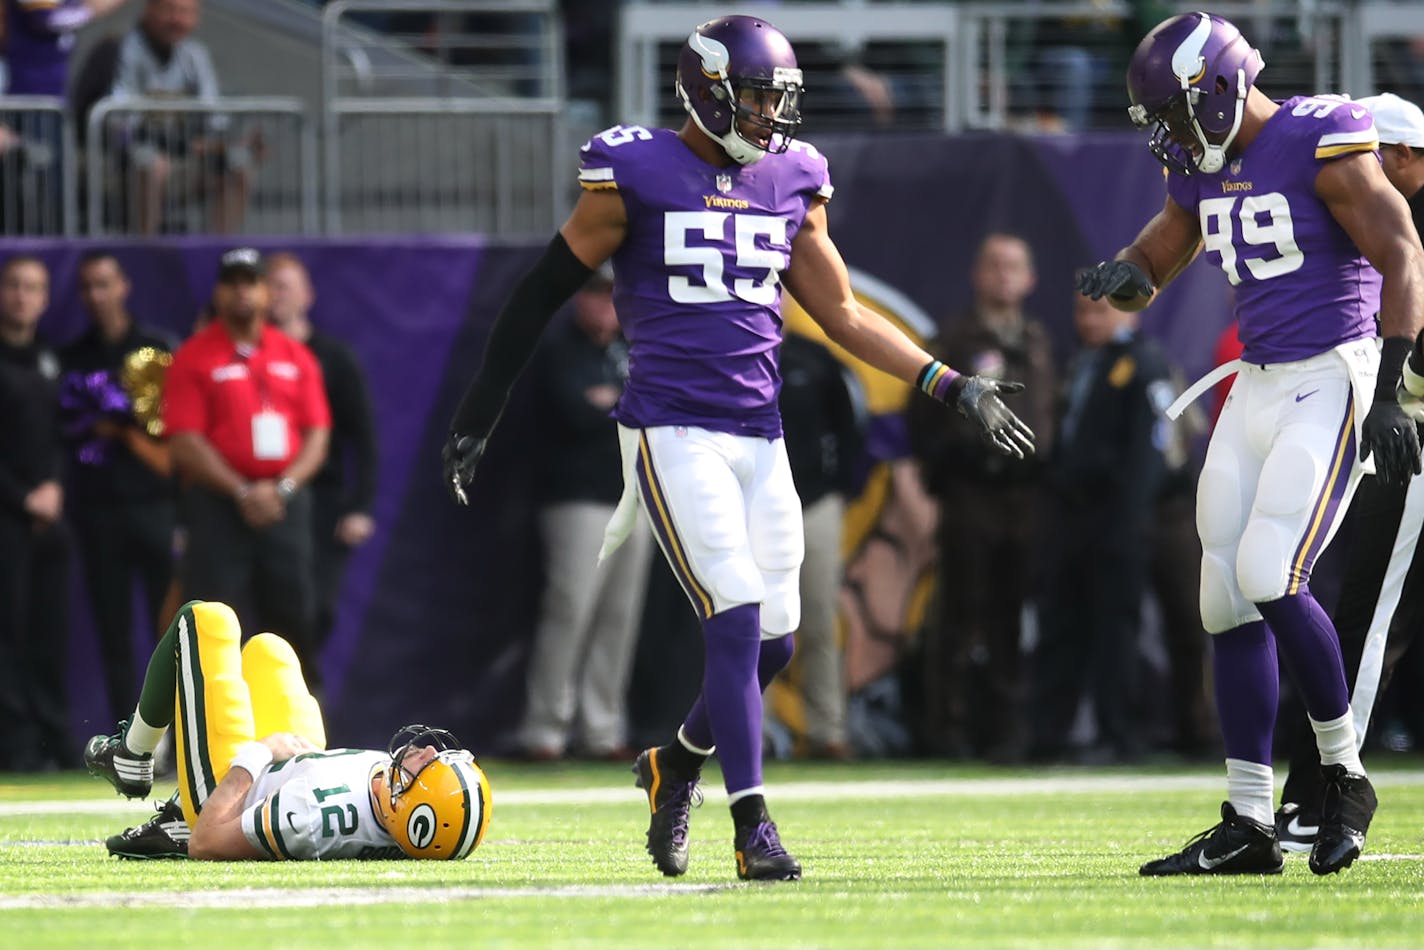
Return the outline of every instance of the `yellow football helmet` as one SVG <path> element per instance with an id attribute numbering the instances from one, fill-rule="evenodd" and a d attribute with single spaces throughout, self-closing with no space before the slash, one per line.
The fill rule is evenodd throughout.
<path id="1" fill-rule="evenodd" d="M 449 731 L 416 724 L 400 728 L 390 741 L 391 763 L 371 777 L 377 818 L 407 856 L 417 859 L 462 860 L 481 842 L 490 820 L 492 806 L 489 781 L 472 756 Z M 432 746 L 437 752 L 413 774 L 401 765 L 408 753 Z"/>

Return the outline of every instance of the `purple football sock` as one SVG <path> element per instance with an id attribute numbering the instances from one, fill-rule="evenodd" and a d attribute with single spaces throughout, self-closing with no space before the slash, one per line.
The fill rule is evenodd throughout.
<path id="1" fill-rule="evenodd" d="M 1329 617 L 1306 588 L 1302 587 L 1299 593 L 1256 605 L 1275 635 L 1286 668 L 1298 689 L 1311 717 L 1320 722 L 1334 720 L 1345 714 L 1349 707 L 1349 693 L 1338 635 Z"/>
<path id="2" fill-rule="evenodd" d="M 772 639 L 760 640 L 757 668 L 758 687 L 763 692 L 779 672 L 789 663 L 794 651 L 794 639 L 793 634 Z M 706 704 L 704 698 L 706 687 L 704 678 L 704 693 L 700 694 L 682 723 L 682 731 L 693 744 L 704 749 L 709 748 L 716 744 L 708 717 Z"/>
<path id="3" fill-rule="evenodd" d="M 762 784 L 762 697 L 756 673 L 760 640 L 759 604 L 744 604 L 710 617 L 703 624 L 705 659 L 703 685 L 701 697 L 724 776 L 725 786 L 729 794 Z M 699 739 L 689 729 L 688 736 L 694 742 Z"/>
<path id="4" fill-rule="evenodd" d="M 1211 636 L 1215 692 L 1226 758 L 1271 765 L 1271 747 L 1279 693 L 1279 672 L 1274 639 L 1263 621 L 1257 621 Z"/>

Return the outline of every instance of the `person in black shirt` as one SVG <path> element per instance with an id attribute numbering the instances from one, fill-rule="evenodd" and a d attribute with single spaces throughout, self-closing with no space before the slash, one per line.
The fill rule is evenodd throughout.
<path id="1" fill-rule="evenodd" d="M 946 322 L 933 345 L 933 354 L 948 365 L 971 367 L 973 372 L 1023 382 L 1027 388 L 1019 411 L 1038 439 L 1037 453 L 1022 459 L 983 453 L 973 428 L 913 401 L 905 408 L 906 427 L 925 490 L 938 504 L 935 605 L 922 629 L 918 674 L 923 705 L 919 720 L 920 744 L 927 754 L 953 758 L 978 755 L 1000 764 L 1022 760 L 1027 748 L 1026 669 L 1022 618 L 1031 596 L 1038 551 L 1044 459 L 1051 453 L 1054 427 L 1053 400 L 1057 385 L 1053 351 L 1047 328 L 1025 308 L 1038 280 L 1031 247 L 1022 236 L 994 231 L 981 241 L 970 274 L 974 293 L 971 307 Z"/>
<path id="2" fill-rule="evenodd" d="M 779 364 L 783 383 L 779 398 L 787 453 L 802 508 L 806 550 L 800 573 L 801 621 L 797 631 L 796 668 L 806 713 L 806 733 L 812 758 L 845 759 L 853 757 L 846 730 L 846 700 L 841 649 L 837 634 L 838 604 L 843 572 L 842 536 L 846 496 L 851 494 L 855 463 L 861 452 L 865 420 L 864 397 L 859 383 L 826 347 L 800 334 L 788 333 L 782 342 Z"/>
<path id="3" fill-rule="evenodd" d="M 623 491 L 618 428 L 609 414 L 622 393 L 628 370 L 628 348 L 620 333 L 608 275 L 597 271 L 572 301 L 572 321 L 551 335 L 539 356 L 541 385 L 536 411 L 540 445 L 540 526 L 545 552 L 545 585 L 527 673 L 527 703 L 520 738 L 525 754 L 536 760 L 562 758 L 570 745 L 589 758 L 632 758 L 626 747 L 626 697 L 652 548 L 650 533 L 640 523 L 622 547 L 600 564 L 598 557 L 606 529 Z"/>
<path id="4" fill-rule="evenodd" d="M 61 485 L 62 449 L 57 410 L 58 358 L 36 336 L 37 323 L 48 307 L 49 274 L 39 259 L 17 254 L 0 265 L 0 624 L 0 712 L 6 724 L 7 740 L 0 752 L 0 768 L 23 770 L 58 768 L 71 764 L 65 677 L 69 631 L 67 605 L 68 569 L 71 542 L 63 519 L 64 495 Z"/>
<path id="5" fill-rule="evenodd" d="M 1168 363 L 1157 346 L 1138 332 L 1136 315 L 1113 308 L 1107 300 L 1076 299 L 1075 320 L 1082 346 L 1067 372 L 1054 449 L 1046 469 L 1049 515 L 1045 540 L 1048 555 L 1047 580 L 1040 610 L 1040 639 L 1035 657 L 1034 757 L 1049 760 L 1063 757 L 1083 692 L 1091 693 L 1100 741 L 1092 757 L 1126 761 L 1141 755 L 1143 739 L 1131 711 L 1133 672 L 1141 626 L 1141 606 L 1151 552 L 1151 527 L 1166 466 L 1162 452 L 1170 430 L 1163 414 L 1175 395 Z"/>
<path id="6" fill-rule="evenodd" d="M 279 253 L 267 257 L 266 281 L 269 295 L 268 317 L 275 327 L 309 347 L 321 368 L 332 418 L 328 456 L 312 482 L 316 601 L 315 647 L 319 648 L 331 634 L 346 566 L 352 551 L 370 538 L 376 527 L 371 514 L 377 457 L 372 405 L 364 372 L 348 344 L 314 327 L 308 314 L 316 299 L 306 266 L 295 255 Z"/>
<path id="7" fill-rule="evenodd" d="M 132 415 L 123 418 L 107 415 L 84 420 L 84 429 L 69 432 L 74 453 L 70 482 L 70 518 L 76 530 L 90 599 L 99 636 L 109 703 L 116 721 L 137 685 L 133 658 L 132 599 L 135 574 L 142 583 L 145 598 L 144 642 L 151 642 L 161 628 L 163 599 L 173 576 L 176 509 L 167 445 Z M 110 253 L 98 251 L 84 255 L 78 267 L 79 295 L 91 325 L 59 353 L 66 383 L 104 373 L 110 386 L 120 387 L 126 360 L 135 353 L 151 362 L 174 349 L 172 340 L 161 332 L 138 325 L 125 307 L 131 285 L 118 260 Z"/>

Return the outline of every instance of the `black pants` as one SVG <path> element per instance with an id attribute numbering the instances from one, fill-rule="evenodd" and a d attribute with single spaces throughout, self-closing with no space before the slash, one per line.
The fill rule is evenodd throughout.
<path id="1" fill-rule="evenodd" d="M 1040 639 L 1034 661 L 1034 756 L 1050 759 L 1063 755 L 1084 691 L 1091 695 L 1097 719 L 1099 743 L 1113 753 L 1130 759 L 1141 751 L 1143 739 L 1132 715 L 1133 672 L 1141 629 L 1141 604 L 1150 559 L 1146 538 L 1123 539 L 1123 543 L 1101 547 L 1079 541 L 1088 535 L 1077 532 L 1058 538 L 1040 611 Z"/>
<path id="2" fill-rule="evenodd" d="M 1419 624 L 1424 622 L 1424 568 L 1419 553 L 1424 540 L 1424 479 L 1414 478 L 1408 487 L 1382 484 L 1376 476 L 1363 478 L 1350 510 L 1354 525 L 1339 601 L 1333 618 L 1340 640 L 1356 720 L 1368 722 L 1378 698 L 1384 694 L 1399 659 L 1407 652 Z M 1300 698 L 1293 696 L 1282 708 L 1279 728 L 1290 755 L 1290 768 L 1281 801 L 1300 803 L 1305 811 L 1318 812 L 1322 791 L 1318 747 Z M 1371 628 L 1376 628 L 1376 639 L 1369 643 Z"/>
<path id="3" fill-rule="evenodd" d="M 69 635 L 68 600 L 69 562 L 72 544 L 67 526 L 62 522 L 37 530 L 29 516 L 0 513 L 0 713 L 15 730 L 0 747 L 0 769 L 24 770 L 77 764 L 76 748 L 69 731 L 66 680 Z"/>
<path id="4" fill-rule="evenodd" d="M 274 632 L 286 638 L 298 655 L 307 683 L 314 687 L 320 682 L 313 639 L 314 608 L 310 494 L 301 489 L 288 501 L 285 519 L 258 531 L 244 522 L 234 500 L 197 486 L 185 492 L 183 512 L 187 527 L 187 540 L 180 573 L 183 598 L 221 601 L 232 607 L 239 617 L 245 639 L 260 632 Z"/>
<path id="5" fill-rule="evenodd" d="M 1022 485 L 997 486 L 980 482 L 952 482 L 941 487 L 935 613 L 924 634 L 922 663 L 924 707 L 921 725 L 921 745 L 928 754 L 954 757 L 974 751 L 1004 760 L 1022 757 L 1027 743 L 1025 663 L 1021 651 L 1022 613 L 1029 594 L 1034 557 L 1036 488 Z"/>
<path id="6" fill-rule="evenodd" d="M 135 670 L 132 622 L 134 577 L 142 584 L 146 610 L 139 655 L 145 657 L 168 620 L 159 615 L 173 574 L 174 503 L 166 498 L 144 501 L 91 504 L 74 508 L 73 517 L 99 639 L 110 708 L 116 721 L 131 711 L 140 685 Z"/>
<path id="7" fill-rule="evenodd" d="M 1178 492 L 1159 500 L 1152 532 L 1150 583 L 1162 616 L 1162 630 L 1169 661 L 1172 698 L 1174 745 L 1180 753 L 1199 754 L 1219 746 L 1214 706 L 1206 686 L 1206 661 L 1208 637 L 1202 626 L 1200 616 L 1200 568 L 1202 553 L 1195 522 L 1195 500 L 1190 492 Z"/>
<path id="8" fill-rule="evenodd" d="M 353 549 L 335 537 L 336 526 L 343 514 L 341 501 L 343 493 L 339 485 L 329 488 L 319 485 L 312 485 L 313 514 L 312 518 L 315 596 L 314 643 L 319 648 L 326 642 L 334 625 L 344 574 Z"/>

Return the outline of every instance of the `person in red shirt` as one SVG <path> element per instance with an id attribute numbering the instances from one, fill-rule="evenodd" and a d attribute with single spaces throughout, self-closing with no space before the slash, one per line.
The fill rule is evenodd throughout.
<path id="1" fill-rule="evenodd" d="M 222 255 L 213 301 L 216 318 L 179 348 L 166 377 L 163 411 L 174 466 L 183 481 L 187 540 L 179 572 L 183 599 L 219 600 L 235 606 L 245 629 L 277 632 L 294 645 L 310 683 L 318 678 L 312 653 L 315 612 L 310 494 L 306 487 L 327 456 L 330 413 L 319 366 L 308 348 L 267 324 L 262 258 L 253 248 L 239 248 Z"/>

